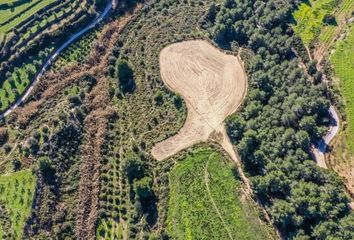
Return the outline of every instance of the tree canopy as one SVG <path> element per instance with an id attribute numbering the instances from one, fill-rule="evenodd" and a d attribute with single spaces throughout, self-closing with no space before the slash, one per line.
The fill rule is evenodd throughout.
<path id="1" fill-rule="evenodd" d="M 315 84 L 309 79 L 304 70 L 299 67 L 301 59 L 297 58 L 292 48 L 298 40 L 289 25 L 290 15 L 300 1 L 294 0 L 279 1 L 275 0 L 225 0 L 218 9 L 214 20 L 210 18 L 212 26 L 209 30 L 212 37 L 222 46 L 231 46 L 235 43 L 253 54 L 243 55 L 249 80 L 249 93 L 241 110 L 227 119 L 227 131 L 232 140 L 236 145 L 246 170 L 251 178 L 255 192 L 261 200 L 271 217 L 273 222 L 288 239 L 353 239 L 353 232 L 348 225 L 354 226 L 353 215 L 349 210 L 348 205 L 349 200 L 342 183 L 336 175 L 329 171 L 318 168 L 311 156 L 311 143 L 316 142 L 325 132 L 324 119 L 328 118 L 329 101 L 325 99 L 326 88 L 321 83 L 315 62 L 309 62 L 307 71 L 312 75 L 316 76 Z M 215 6 L 211 5 L 210 13 L 214 11 Z M 346 228 L 340 225 L 346 223 Z"/>

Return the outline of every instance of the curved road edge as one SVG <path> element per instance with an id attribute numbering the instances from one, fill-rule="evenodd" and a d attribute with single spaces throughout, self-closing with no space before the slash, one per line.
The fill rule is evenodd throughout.
<path id="1" fill-rule="evenodd" d="M 312 149 L 313 154 L 316 162 L 318 166 L 323 168 L 328 169 L 328 167 L 325 161 L 325 155 L 327 148 L 329 144 L 337 134 L 339 131 L 339 122 L 340 122 L 338 114 L 335 109 L 334 106 L 330 106 L 329 111 L 329 112 L 331 118 L 331 122 L 330 127 L 327 134 L 319 141 L 317 143 L 315 148 L 315 145 Z"/>
<path id="2" fill-rule="evenodd" d="M 329 113 L 331 117 L 331 125 L 329 130 L 326 136 L 317 143 L 317 147 L 313 147 L 312 151 L 316 162 L 319 167 L 323 168 L 328 169 L 328 167 L 325 160 L 325 154 L 328 146 L 333 139 L 337 134 L 339 132 L 340 126 L 340 120 L 337 112 L 333 105 L 331 105 L 329 109 Z M 349 207 L 353 210 L 354 210 L 354 201 L 352 198 L 349 203 Z"/>
<path id="3" fill-rule="evenodd" d="M 0 119 L 1 119 L 9 115 L 25 101 L 31 93 L 34 88 L 35 85 L 43 75 L 44 73 L 47 69 L 56 59 L 61 52 L 68 47 L 68 46 L 90 30 L 92 29 L 106 17 L 112 8 L 112 7 L 115 8 L 116 4 L 116 0 L 111 0 L 107 5 L 102 13 L 91 23 L 83 29 L 73 35 L 65 42 L 55 51 L 54 51 L 30 84 L 29 86 L 23 95 L 13 104 L 7 109 L 4 113 L 0 114 Z"/>

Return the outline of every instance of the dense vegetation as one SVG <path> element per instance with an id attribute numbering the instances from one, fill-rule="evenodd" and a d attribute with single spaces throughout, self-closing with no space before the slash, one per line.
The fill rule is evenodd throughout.
<path id="1" fill-rule="evenodd" d="M 282 231 L 286 238 L 317 239 L 326 239 L 331 238 L 350 239 L 354 238 L 352 229 L 348 226 L 353 225 L 353 218 L 348 207 L 348 199 L 341 181 L 331 172 L 318 168 L 311 159 L 310 150 L 311 142 L 315 142 L 324 132 L 323 126 L 326 121 L 328 104 L 324 97 L 325 89 L 321 84 L 313 85 L 303 70 L 299 68 L 299 60 L 292 51 L 296 38 L 288 24 L 292 12 L 296 8 L 298 1 L 274 1 L 226 0 L 219 8 L 215 17 L 209 17 L 210 21 L 214 23 L 214 27 L 210 30 L 213 37 L 222 45 L 239 45 L 252 51 L 253 55 L 248 54 L 247 63 L 247 71 L 249 78 L 250 89 L 242 110 L 235 115 L 229 118 L 227 122 L 229 134 L 237 147 L 245 168 L 252 180 L 255 192 L 262 201 L 276 226 Z"/>
<path id="2" fill-rule="evenodd" d="M 265 226 L 259 219 L 251 203 L 248 203 L 246 199 L 240 200 L 243 193 L 240 187 L 240 182 L 236 178 L 236 172 L 231 163 L 226 160 L 222 155 L 214 150 L 208 149 L 196 149 L 175 165 L 172 169 L 170 175 L 170 191 L 167 224 L 168 231 L 172 239 L 228 239 L 232 237 L 234 239 L 269 239 Z"/>

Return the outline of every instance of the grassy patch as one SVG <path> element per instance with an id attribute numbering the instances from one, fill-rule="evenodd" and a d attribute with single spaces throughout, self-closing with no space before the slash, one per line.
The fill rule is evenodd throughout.
<path id="1" fill-rule="evenodd" d="M 344 21 L 343 20 L 351 16 L 353 11 L 354 11 L 354 0 L 342 0 L 342 2 L 335 12 L 335 16 L 338 23 L 340 24 Z M 330 44 L 331 42 L 334 38 L 336 34 L 338 27 L 339 26 L 333 25 L 328 25 L 323 28 L 319 37 L 320 42 L 326 44 Z"/>
<path id="2" fill-rule="evenodd" d="M 31 170 L 25 170 L 18 172 L 0 176 L 0 201 L 5 209 L 1 209 L 6 211 L 8 216 L 8 220 L 4 223 L 7 224 L 10 220 L 10 228 L 12 232 L 14 239 L 21 239 L 22 234 L 24 227 L 25 221 L 29 216 L 34 193 L 35 185 L 36 184 L 35 177 Z M 1 235 L 4 236 L 4 224 L 2 222 Z M 1 221 L 5 221 L 2 218 Z"/>
<path id="3" fill-rule="evenodd" d="M 241 200 L 240 182 L 235 177 L 234 169 L 232 164 L 223 158 L 221 154 L 211 150 L 197 150 L 186 157 L 183 161 L 178 163 L 172 170 L 170 176 L 170 195 L 168 215 L 168 231 L 173 239 L 232 239 L 264 239 L 268 239 L 267 231 L 258 219 L 256 211 L 245 201 Z"/>

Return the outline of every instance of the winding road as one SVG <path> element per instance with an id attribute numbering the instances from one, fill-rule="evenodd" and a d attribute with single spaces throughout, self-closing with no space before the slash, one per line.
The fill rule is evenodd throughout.
<path id="1" fill-rule="evenodd" d="M 90 24 L 78 32 L 73 35 L 56 50 L 51 55 L 47 60 L 28 87 L 24 94 L 22 95 L 20 99 L 19 99 L 7 109 L 4 113 L 0 114 L 0 119 L 4 118 L 10 114 L 26 100 L 31 93 L 34 88 L 35 85 L 43 75 L 44 73 L 47 69 L 56 59 L 60 53 L 72 43 L 78 39 L 84 34 L 95 27 L 98 23 L 102 22 L 104 19 L 108 14 L 112 8 L 112 7 L 115 8 L 116 4 L 116 0 L 111 0 L 107 5 L 102 13 Z"/>
<path id="2" fill-rule="evenodd" d="M 328 146 L 331 141 L 336 135 L 339 131 L 339 117 L 334 107 L 335 106 L 330 106 L 329 111 L 329 113 L 331 117 L 331 124 L 328 132 L 326 136 L 324 136 L 321 140 L 317 142 L 316 147 L 314 147 L 312 151 L 318 166 L 327 169 L 327 165 L 325 161 L 325 154 Z"/>

